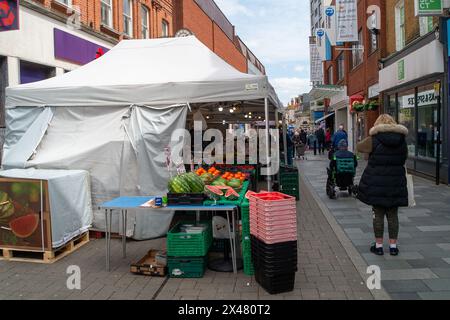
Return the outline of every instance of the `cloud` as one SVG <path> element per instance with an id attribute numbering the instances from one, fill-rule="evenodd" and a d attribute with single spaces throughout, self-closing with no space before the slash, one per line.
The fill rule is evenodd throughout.
<path id="1" fill-rule="evenodd" d="M 247 7 L 242 4 L 241 4 L 239 0 L 215 0 L 216 4 L 220 7 L 224 14 L 228 17 L 237 16 L 235 15 L 253 16 L 253 14 Z"/>
<path id="2" fill-rule="evenodd" d="M 294 68 L 295 71 L 300 72 L 304 72 L 306 69 L 307 68 L 303 65 L 296 65 Z"/>
<path id="3" fill-rule="evenodd" d="M 275 86 L 280 99 L 285 103 L 289 102 L 292 98 L 304 92 L 309 92 L 309 59 L 310 13 L 310 1 L 300 0 L 278 0 L 274 6 L 274 0 L 216 0 L 217 4 L 236 27 L 236 32 L 264 65 L 271 82 Z"/>
<path id="4" fill-rule="evenodd" d="M 291 98 L 295 97 L 303 93 L 309 92 L 311 89 L 310 80 L 309 78 L 287 77 L 282 77 L 276 78 L 271 79 L 271 83 L 274 87 L 281 101 L 286 105 L 290 102 Z"/>

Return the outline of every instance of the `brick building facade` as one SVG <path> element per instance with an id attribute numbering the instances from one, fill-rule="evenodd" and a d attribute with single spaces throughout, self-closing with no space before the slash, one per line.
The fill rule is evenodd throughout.
<path id="1" fill-rule="evenodd" d="M 265 74 L 264 67 L 236 34 L 235 28 L 229 21 L 213 0 L 174 0 L 174 33 L 182 29 L 187 29 L 192 33 L 210 49 L 227 62 L 238 70 L 245 73 L 251 72 Z"/>

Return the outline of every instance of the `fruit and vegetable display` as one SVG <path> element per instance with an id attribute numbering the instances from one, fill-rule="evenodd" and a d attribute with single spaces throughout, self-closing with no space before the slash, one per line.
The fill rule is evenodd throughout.
<path id="1" fill-rule="evenodd" d="M 227 171 L 223 173 L 214 167 L 214 166 L 209 169 L 200 168 L 196 170 L 195 174 L 201 178 L 205 185 L 219 186 L 225 186 L 233 188 L 236 192 L 240 190 L 244 181 L 248 178 L 248 174 L 240 172 L 232 173 Z"/>
<path id="2" fill-rule="evenodd" d="M 42 248 L 42 236 L 40 230 L 40 224 L 41 218 L 40 214 L 41 208 L 41 191 L 39 182 L 34 182 L 2 181 L 0 184 L 0 245 L 13 246 L 37 247 Z"/>
<path id="3" fill-rule="evenodd" d="M 182 173 L 170 179 L 168 185 L 169 195 L 174 195 L 203 194 L 215 202 L 222 199 L 232 201 L 238 200 L 240 196 L 239 193 L 242 189 L 244 182 L 248 179 L 249 175 L 247 173 L 237 172 L 233 173 L 229 171 L 221 171 L 213 166 L 207 169 L 201 167 L 193 172 L 186 173 Z"/>

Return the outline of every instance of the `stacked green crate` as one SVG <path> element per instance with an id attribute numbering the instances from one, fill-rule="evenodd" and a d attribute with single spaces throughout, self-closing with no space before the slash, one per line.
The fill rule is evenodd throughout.
<path id="1" fill-rule="evenodd" d="M 242 252 L 244 268 L 244 274 L 249 275 L 249 276 L 254 275 L 254 269 L 252 261 L 251 252 L 250 228 L 249 211 L 249 203 L 247 199 L 244 199 L 240 207 L 241 211 L 242 231 Z"/>
<path id="2" fill-rule="evenodd" d="M 182 225 L 193 224 L 189 222 L 180 222 L 169 231 L 167 237 L 167 248 L 169 275 L 170 277 L 185 278 L 197 278 L 202 277 L 205 271 L 207 263 L 207 255 L 212 243 L 212 230 L 211 221 L 204 221 L 199 224 L 206 226 L 206 229 L 199 233 L 195 233 L 183 232 L 180 228 Z"/>
<path id="3" fill-rule="evenodd" d="M 299 183 L 299 176 L 298 169 L 294 167 L 288 166 L 280 166 L 280 191 L 285 194 L 295 197 L 297 201 L 300 200 Z"/>

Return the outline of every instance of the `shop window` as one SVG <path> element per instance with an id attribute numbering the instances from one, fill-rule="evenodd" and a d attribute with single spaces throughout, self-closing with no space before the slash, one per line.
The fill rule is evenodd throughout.
<path id="1" fill-rule="evenodd" d="M 408 147 L 408 151 L 410 156 L 416 156 L 416 142 L 415 110 L 415 91 L 416 90 L 412 89 L 398 94 L 398 122 L 406 127 L 409 131 L 408 135 L 406 139 Z"/>
<path id="2" fill-rule="evenodd" d="M 141 36 L 144 40 L 145 39 L 149 38 L 149 12 L 146 6 L 142 5 L 141 6 L 141 27 L 142 32 Z"/>
<path id="3" fill-rule="evenodd" d="M 55 76 L 55 68 L 50 67 L 37 64 L 24 61 L 20 61 L 20 84 L 24 84 L 44 80 Z"/>
<path id="4" fill-rule="evenodd" d="M 168 37 L 169 35 L 169 24 L 166 20 L 162 20 L 162 37 Z"/>
<path id="5" fill-rule="evenodd" d="M 437 125 L 438 100 L 434 90 L 433 84 L 428 86 L 419 87 L 418 92 L 417 104 L 418 112 L 417 148 L 417 152 L 419 157 L 431 158 L 435 159 L 437 154 L 437 134 L 438 130 Z"/>
<path id="6" fill-rule="evenodd" d="M 133 35 L 133 16 L 132 12 L 133 6 L 132 0 L 124 0 L 123 3 L 123 23 L 124 33 L 130 37 L 134 36 Z"/>
<path id="7" fill-rule="evenodd" d="M 395 119 L 397 118 L 396 103 L 396 95 L 395 94 L 388 96 L 388 100 L 387 98 L 388 103 L 387 108 L 385 111 L 386 113 L 390 115 Z"/>
<path id="8" fill-rule="evenodd" d="M 405 16 L 405 5 L 404 0 L 402 0 L 397 3 L 395 10 L 395 26 L 396 46 L 396 50 L 399 51 L 401 50 L 405 47 L 406 43 Z"/>
<path id="9" fill-rule="evenodd" d="M 104 25 L 112 28 L 113 24 L 112 23 L 112 0 L 101 0 L 101 23 Z"/>

